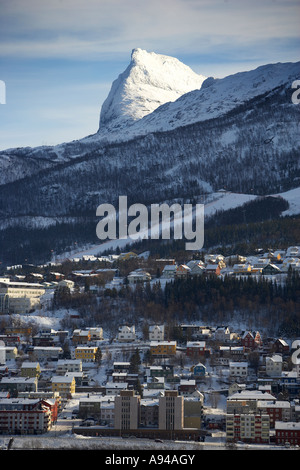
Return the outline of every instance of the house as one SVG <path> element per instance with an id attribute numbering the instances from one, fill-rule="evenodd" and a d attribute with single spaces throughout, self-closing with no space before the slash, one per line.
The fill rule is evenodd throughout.
<path id="1" fill-rule="evenodd" d="M 205 275 L 214 275 L 219 276 L 221 273 L 221 269 L 219 265 L 217 264 L 207 264 L 205 268 Z"/>
<path id="2" fill-rule="evenodd" d="M 198 262 L 196 262 L 192 264 L 188 263 L 187 266 L 190 268 L 189 275 L 193 277 L 196 276 L 201 276 L 203 275 L 205 271 L 205 267 L 203 263 L 196 261 Z"/>
<path id="3" fill-rule="evenodd" d="M 91 340 L 91 334 L 89 330 L 74 329 L 73 334 L 72 341 L 74 345 L 79 344 L 88 344 Z"/>
<path id="4" fill-rule="evenodd" d="M 11 346 L 6 346 L 3 348 L 3 352 L 5 352 L 5 354 L 6 360 L 15 360 L 18 355 L 18 351 L 17 347 Z"/>
<path id="5" fill-rule="evenodd" d="M 51 347 L 53 346 L 45 347 L 39 346 L 29 347 L 28 352 L 29 358 L 36 360 L 40 362 L 51 360 L 55 361 L 61 358 L 63 354 L 63 349 L 60 347 Z"/>
<path id="6" fill-rule="evenodd" d="M 163 341 L 159 342 L 153 341 L 150 344 L 150 353 L 154 356 L 164 357 L 171 356 L 175 356 L 177 344 L 176 341 Z"/>
<path id="7" fill-rule="evenodd" d="M 191 270 L 187 265 L 183 264 L 182 264 L 178 266 L 176 270 L 176 277 L 179 278 L 186 278 L 189 274 Z"/>
<path id="8" fill-rule="evenodd" d="M 121 383 L 117 382 L 107 382 L 105 386 L 105 394 L 108 396 L 115 396 L 119 395 L 121 391 L 129 389 L 128 388 L 128 384 L 125 382 Z"/>
<path id="9" fill-rule="evenodd" d="M 263 268 L 261 272 L 262 275 L 276 275 L 281 273 L 281 269 L 277 266 L 271 263 L 270 263 L 264 267 Z"/>
<path id="10" fill-rule="evenodd" d="M 65 375 L 65 373 L 70 372 L 82 372 L 82 363 L 81 359 L 77 359 L 71 360 L 72 359 L 60 360 L 57 363 L 56 370 L 56 374 L 59 375 Z"/>
<path id="11" fill-rule="evenodd" d="M 229 327 L 227 326 L 218 326 L 216 329 L 214 334 L 215 338 L 216 341 L 225 342 L 226 342 L 230 341 L 231 337 L 231 333 Z"/>
<path id="12" fill-rule="evenodd" d="M 52 391 L 54 392 L 58 392 L 60 396 L 64 399 L 68 399 L 72 397 L 73 396 L 75 392 L 75 388 L 76 384 L 74 376 L 68 376 L 64 375 L 66 376 L 56 376 L 52 377 L 51 384 L 52 382 Z"/>
<path id="13" fill-rule="evenodd" d="M 192 379 L 186 380 L 181 378 L 180 383 L 178 386 L 178 395 L 181 396 L 197 396 L 197 391 L 199 395 L 200 393 L 197 388 L 196 380 Z"/>
<path id="14" fill-rule="evenodd" d="M 137 270 L 130 272 L 127 277 L 129 284 L 135 284 L 149 282 L 151 279 L 151 274 L 142 269 L 137 269 Z"/>
<path id="15" fill-rule="evenodd" d="M 165 266 L 162 272 L 162 276 L 160 276 L 164 279 L 174 279 L 176 274 L 177 269 L 177 265 L 173 264 L 171 264 Z"/>
<path id="16" fill-rule="evenodd" d="M 287 342 L 281 338 L 277 338 L 273 345 L 273 349 L 275 353 L 281 353 L 279 354 L 289 353 L 289 346 Z"/>
<path id="17" fill-rule="evenodd" d="M 2 377 L 1 381 L 0 382 L 0 390 L 3 391 L 8 391 L 13 395 L 23 391 L 32 391 L 36 392 L 38 387 L 38 378 L 36 377 Z"/>
<path id="18" fill-rule="evenodd" d="M 101 327 L 93 327 L 89 329 L 90 335 L 90 340 L 93 341 L 99 341 L 103 340 L 103 328 Z"/>
<path id="19" fill-rule="evenodd" d="M 230 378 L 235 378 L 246 379 L 248 374 L 248 363 L 246 362 L 229 362 L 229 372 Z"/>
<path id="20" fill-rule="evenodd" d="M 262 340 L 259 332 L 258 331 L 254 332 L 249 331 L 245 331 L 241 336 L 241 344 L 247 349 L 253 350 L 261 346 L 262 344 Z"/>
<path id="21" fill-rule="evenodd" d="M 281 355 L 276 354 L 271 357 L 266 357 L 265 362 L 266 360 L 266 375 L 270 376 L 271 377 L 280 377 L 282 372 L 283 361 Z"/>
<path id="22" fill-rule="evenodd" d="M 163 341 L 164 339 L 164 325 L 152 325 L 154 326 L 149 326 L 149 340 L 152 341 Z"/>
<path id="23" fill-rule="evenodd" d="M 135 330 L 135 326 L 134 325 L 130 327 L 130 326 L 125 325 L 120 327 L 119 326 L 118 341 L 123 342 L 131 342 L 135 340 L 136 338 Z"/>
<path id="24" fill-rule="evenodd" d="M 78 346 L 75 350 L 75 359 L 80 360 L 83 362 L 95 362 L 96 360 L 97 355 L 98 351 L 98 347 Z"/>
<path id="25" fill-rule="evenodd" d="M 201 363 L 199 363 L 194 366 L 192 366 L 192 371 L 193 377 L 197 378 L 204 377 L 205 377 L 206 373 L 206 367 Z"/>
<path id="26" fill-rule="evenodd" d="M 234 275 L 240 275 L 251 274 L 252 269 L 251 264 L 247 263 L 243 263 L 241 264 L 234 264 L 232 270 Z"/>
<path id="27" fill-rule="evenodd" d="M 209 354 L 209 350 L 206 349 L 206 342 L 204 341 L 189 341 L 188 343 L 187 341 L 186 351 L 186 355 L 189 357 L 193 358 L 201 356 L 206 356 Z"/>
<path id="28" fill-rule="evenodd" d="M 21 367 L 21 376 L 24 377 L 35 377 L 39 378 L 41 371 L 40 364 L 37 362 L 28 362 L 24 361 Z"/>

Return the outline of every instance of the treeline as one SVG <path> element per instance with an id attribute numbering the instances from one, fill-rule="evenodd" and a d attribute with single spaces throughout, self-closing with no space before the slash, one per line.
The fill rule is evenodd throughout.
<path id="1" fill-rule="evenodd" d="M 213 320 L 221 323 L 230 319 L 242 317 L 254 325 L 261 324 L 271 327 L 278 326 L 278 332 L 284 332 L 295 336 L 300 335 L 300 278 L 299 273 L 290 270 L 285 283 L 272 282 L 267 279 L 248 276 L 239 277 L 227 276 L 223 278 L 213 276 L 209 277 L 203 276 L 185 279 L 177 279 L 166 284 L 164 290 L 157 286 L 138 286 L 133 290 L 127 288 L 115 294 L 127 299 L 134 308 L 138 318 L 143 317 L 145 321 L 164 322 L 178 322 L 202 320 L 207 322 Z"/>

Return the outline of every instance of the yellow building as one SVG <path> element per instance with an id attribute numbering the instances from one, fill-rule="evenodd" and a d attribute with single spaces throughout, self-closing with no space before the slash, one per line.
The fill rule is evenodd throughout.
<path id="1" fill-rule="evenodd" d="M 98 352 L 98 347 L 89 347 L 81 346 L 83 347 L 78 346 L 75 350 L 75 359 L 79 359 L 83 361 L 81 362 L 94 362 L 96 358 L 97 350 Z"/>
<path id="2" fill-rule="evenodd" d="M 73 376 L 54 376 L 52 379 L 52 391 L 55 392 L 59 393 L 59 395 L 63 398 L 67 399 L 72 397 L 72 396 L 75 392 L 75 377 Z"/>
<path id="3" fill-rule="evenodd" d="M 154 341 L 150 343 L 150 353 L 154 356 L 166 356 L 175 355 L 176 353 L 176 348 L 177 344 L 176 341 L 166 341 L 156 342 Z"/>

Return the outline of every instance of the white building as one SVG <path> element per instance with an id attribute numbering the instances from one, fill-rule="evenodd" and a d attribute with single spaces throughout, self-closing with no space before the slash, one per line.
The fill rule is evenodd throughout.
<path id="1" fill-rule="evenodd" d="M 149 340 L 152 341 L 163 341 L 164 339 L 164 325 L 154 325 L 149 327 Z"/>
<path id="2" fill-rule="evenodd" d="M 8 282 L 0 281 L 0 313 L 8 313 L 19 314 L 28 313 L 37 309 L 40 305 L 40 298 L 45 292 L 45 287 L 37 283 L 15 282 Z"/>
<path id="3" fill-rule="evenodd" d="M 246 362 L 229 362 L 229 368 L 230 378 L 241 378 L 245 379 L 247 377 L 248 373 L 248 363 Z"/>
<path id="4" fill-rule="evenodd" d="M 282 370 L 282 365 L 283 363 L 282 356 L 277 354 L 270 357 L 266 357 L 266 374 L 271 377 L 281 376 Z"/>
<path id="5" fill-rule="evenodd" d="M 118 340 L 121 342 L 131 342 L 135 340 L 136 338 L 135 327 L 134 325 L 130 327 L 126 325 L 119 327 Z"/>

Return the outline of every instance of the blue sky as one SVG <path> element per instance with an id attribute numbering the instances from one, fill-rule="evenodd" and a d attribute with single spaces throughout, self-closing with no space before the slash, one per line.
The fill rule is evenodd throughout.
<path id="1" fill-rule="evenodd" d="M 53 145 L 84 137 L 97 131 L 101 106 L 110 89 L 112 82 L 129 64 L 132 49 L 136 47 L 176 57 L 202 75 L 221 77 L 244 70 L 250 70 L 267 63 L 299 61 L 299 39 L 300 0 L 78 0 L 0 0 L 0 79 L 6 84 L 6 104 L 0 104 L 0 149 L 28 146 Z"/>

